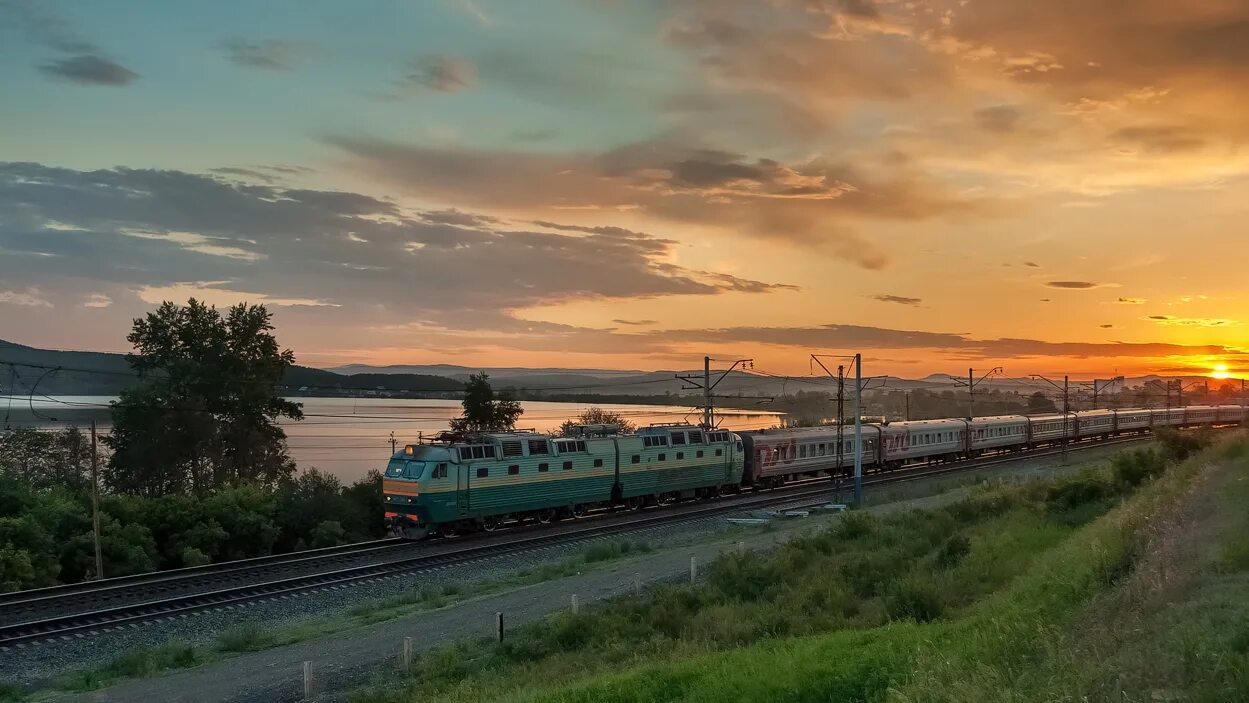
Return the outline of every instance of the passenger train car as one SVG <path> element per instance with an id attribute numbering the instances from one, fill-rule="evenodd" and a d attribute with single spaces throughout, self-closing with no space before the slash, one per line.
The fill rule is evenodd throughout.
<path id="1" fill-rule="evenodd" d="M 856 441 L 853 425 L 776 429 L 737 433 L 685 424 L 650 426 L 624 435 L 612 426 L 582 426 L 569 438 L 529 432 L 492 433 L 409 444 L 391 457 L 383 481 L 386 523 L 393 533 L 413 539 L 445 531 L 493 530 L 506 522 L 546 522 L 563 517 L 578 517 L 595 508 L 621 506 L 632 509 L 673 500 L 710 497 L 737 490 L 776 487 L 792 479 L 819 475 L 846 476 L 855 463 Z M 1016 415 L 861 424 L 862 464 L 869 471 L 894 470 L 913 463 L 951 460 L 1149 431 L 1153 428 L 1242 424 L 1244 407 L 1226 405 L 1160 409 L 1094 410 L 1031 416 Z"/>

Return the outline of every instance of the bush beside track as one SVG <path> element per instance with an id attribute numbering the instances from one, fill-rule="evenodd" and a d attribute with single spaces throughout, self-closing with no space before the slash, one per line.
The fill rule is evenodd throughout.
<path id="1" fill-rule="evenodd" d="M 562 615 L 516 632 L 500 645 L 466 643 L 426 654 L 410 681 L 362 690 L 358 700 L 507 700 L 613 701 L 656 700 L 1043 700 L 1091 695 L 1098 699 L 1119 690 L 1143 693 L 1170 688 L 1213 700 L 1231 691 L 1249 696 L 1249 581 L 1249 539 L 1245 541 L 1249 477 L 1249 444 L 1241 433 L 1190 459 L 1194 442 L 1187 437 L 1164 437 L 1163 449 L 1122 452 L 1107 469 L 1017 486 L 990 486 L 944 508 L 878 518 L 852 513 L 827 532 L 792 542 L 770 555 L 729 555 L 712 566 L 702 586 L 660 588 L 644 599 L 623 599 L 577 615 Z M 1200 558 L 1171 569 L 1211 583 L 1194 597 L 1190 610 L 1207 615 L 1186 621 L 1140 606 L 1160 570 L 1187 555 L 1167 546 L 1184 529 L 1182 517 L 1222 523 Z M 1157 639 L 1139 644 L 1097 640 L 1102 631 L 1130 632 L 1134 626 L 1157 629 Z M 1110 672 L 1100 666 L 1107 652 L 1122 658 Z M 1226 608 L 1224 619 L 1209 616 L 1219 604 Z M 1204 499 L 1218 510 L 1193 508 Z"/>

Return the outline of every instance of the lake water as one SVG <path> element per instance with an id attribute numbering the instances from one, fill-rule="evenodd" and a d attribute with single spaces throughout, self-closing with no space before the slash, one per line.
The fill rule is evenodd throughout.
<path id="1" fill-rule="evenodd" d="M 459 400 L 418 400 L 331 398 L 296 398 L 303 405 L 304 421 L 282 421 L 291 453 L 301 469 L 315 467 L 332 473 L 347 482 L 355 481 L 371 468 L 383 469 L 391 451 L 391 432 L 400 446 L 421 436 L 447 430 L 451 419 L 459 416 L 462 410 Z M 112 397 L 76 396 L 37 398 L 0 396 L 0 417 L 7 417 L 12 425 L 59 427 L 74 424 L 85 427 L 94 419 L 100 431 L 107 432 L 109 417 L 107 406 Z M 521 401 L 524 412 L 517 427 L 549 431 L 593 405 L 620 414 L 639 426 L 665 422 L 700 421 L 698 409 L 672 406 Z M 773 427 L 779 423 L 778 413 L 727 409 L 717 411 L 717 424 L 727 429 L 740 430 Z"/>

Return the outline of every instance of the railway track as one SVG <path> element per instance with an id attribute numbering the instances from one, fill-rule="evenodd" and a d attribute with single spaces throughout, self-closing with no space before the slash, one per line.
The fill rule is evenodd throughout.
<path id="1" fill-rule="evenodd" d="M 807 506 L 829 501 L 832 486 L 827 479 L 812 479 L 763 493 L 747 493 L 724 500 L 677 504 L 639 512 L 611 513 L 557 528 L 519 532 L 499 540 L 467 538 L 421 543 L 387 540 L 147 574 L 0 595 L 0 651 L 45 642 L 76 638 L 162 619 L 180 617 L 378 580 L 396 578 L 483 560 L 518 555 L 708 519 L 749 510 Z M 942 464 L 920 465 L 905 472 L 866 475 L 864 487 L 901 483 L 1059 455 L 1062 448 L 1047 448 Z M 1072 451 L 1140 442 L 1145 436 L 1074 444 Z M 342 564 L 363 559 L 364 563 Z"/>

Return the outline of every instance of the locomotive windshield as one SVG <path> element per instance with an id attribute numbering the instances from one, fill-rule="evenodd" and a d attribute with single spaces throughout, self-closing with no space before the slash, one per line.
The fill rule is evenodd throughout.
<path id="1" fill-rule="evenodd" d="M 425 462 L 396 459 L 391 461 L 386 470 L 386 476 L 392 478 L 401 478 L 416 479 L 420 478 L 425 466 Z"/>

